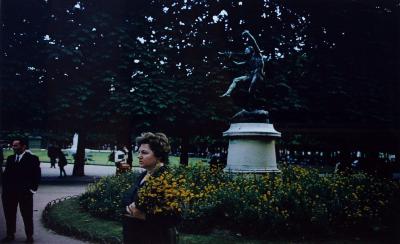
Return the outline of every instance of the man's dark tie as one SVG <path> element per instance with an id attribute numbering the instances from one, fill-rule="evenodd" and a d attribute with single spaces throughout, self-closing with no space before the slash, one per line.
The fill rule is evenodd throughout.
<path id="1" fill-rule="evenodd" d="M 16 159 L 15 162 L 18 163 L 19 161 L 19 155 L 16 155 Z"/>

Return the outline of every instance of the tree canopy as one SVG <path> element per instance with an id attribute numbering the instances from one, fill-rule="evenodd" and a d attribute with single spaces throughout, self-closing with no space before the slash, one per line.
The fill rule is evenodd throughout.
<path id="1" fill-rule="evenodd" d="M 219 97 L 226 89 L 233 78 L 243 74 L 243 69 L 229 65 L 230 60 L 217 53 L 226 51 L 243 52 L 245 45 L 241 33 L 247 29 L 253 34 L 267 59 L 265 84 L 259 87 L 263 100 L 263 106 L 269 110 L 272 121 L 283 128 L 324 127 L 366 128 L 385 127 L 398 131 L 400 109 L 398 95 L 399 8 L 398 1 L 359 0 L 286 2 L 276 0 L 236 1 L 187 0 L 181 1 L 71 1 L 25 1 L 2 1 L 1 51 L 1 115 L 2 130 L 12 131 L 17 129 L 67 132 L 121 134 L 128 143 L 131 135 L 144 130 L 161 130 L 184 141 L 195 135 L 218 135 L 229 126 L 229 118 L 239 110 L 230 99 Z M 78 161 L 83 165 L 81 156 Z"/>

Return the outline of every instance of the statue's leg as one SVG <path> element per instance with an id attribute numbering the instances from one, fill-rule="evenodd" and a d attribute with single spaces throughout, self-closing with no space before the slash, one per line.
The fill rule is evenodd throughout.
<path id="1" fill-rule="evenodd" d="M 250 77 L 246 76 L 242 76 L 234 78 L 230 86 L 226 92 L 222 95 L 220 97 L 230 96 L 231 92 L 233 91 L 237 84 L 237 83 L 248 79 Z"/>
<path id="2" fill-rule="evenodd" d="M 249 94 L 253 94 L 252 93 L 254 89 L 254 87 L 258 78 L 262 79 L 262 77 L 258 74 L 257 73 L 253 75 L 249 88 Z"/>

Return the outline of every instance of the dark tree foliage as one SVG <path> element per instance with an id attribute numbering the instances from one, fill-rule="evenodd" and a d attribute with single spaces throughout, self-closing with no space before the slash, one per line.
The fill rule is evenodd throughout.
<path id="1" fill-rule="evenodd" d="M 297 122 L 306 128 L 314 127 L 319 129 L 313 133 L 329 144 L 354 149 L 400 151 L 400 134 L 399 130 L 400 102 L 398 95 L 400 90 L 399 75 L 399 30 L 400 8 L 399 1 L 380 1 L 376 0 L 364 1 L 340 0 L 342 1 L 290 1 L 290 6 L 306 16 L 309 22 L 308 33 L 304 48 L 306 55 L 306 60 L 303 64 L 303 72 L 299 79 L 298 86 L 294 87 L 303 99 L 308 109 Z"/>
<path id="2" fill-rule="evenodd" d="M 174 81 L 174 89 L 163 91 L 171 98 L 166 110 L 156 115 L 167 120 L 158 120 L 156 127 L 164 128 L 173 135 L 181 138 L 182 163 L 187 164 L 187 151 L 189 139 L 195 135 L 219 134 L 228 127 L 227 119 L 237 112 L 239 108 L 232 106 L 231 100 L 219 98 L 234 77 L 243 74 L 243 70 L 227 65 L 230 61 L 217 53 L 225 51 L 244 52 L 244 42 L 240 34 L 247 28 L 255 33 L 260 45 L 264 50 L 263 54 L 272 60 L 269 69 L 268 82 L 263 87 L 261 96 L 265 97 L 264 104 L 268 109 L 275 110 L 285 102 L 286 110 L 300 109 L 301 105 L 295 91 L 291 90 L 284 76 L 273 76 L 271 70 L 286 57 L 296 60 L 300 54 L 299 50 L 304 38 L 305 18 L 297 14 L 276 1 L 246 1 L 242 2 L 222 1 L 205 1 L 151 1 L 145 12 L 139 16 L 145 19 L 144 31 L 139 33 L 137 39 L 142 45 L 146 53 L 156 54 L 156 64 L 151 66 L 163 80 L 166 76 Z M 283 88 L 285 95 L 290 94 L 290 99 L 277 99 L 272 95 L 279 87 Z M 149 73 L 139 68 L 141 75 L 145 76 Z"/>
<path id="3" fill-rule="evenodd" d="M 393 123 L 396 115 L 396 110 L 399 74 L 395 71 L 399 60 L 399 8 L 398 1 L 342 1 L 308 1 L 302 4 L 294 3 L 297 7 L 307 15 L 310 22 L 307 41 L 305 47 L 309 62 L 304 70 L 308 85 L 302 89 L 309 102 L 313 104 L 311 111 L 319 116 L 313 117 L 319 117 L 321 122 L 366 124 L 379 123 Z M 311 92 L 316 96 L 308 96 Z"/>
<path id="4" fill-rule="evenodd" d="M 46 89 L 44 84 L 42 75 L 44 67 L 42 58 L 36 54 L 45 47 L 41 41 L 43 34 L 43 28 L 44 18 L 41 16 L 46 12 L 42 5 L 37 5 L 30 1 L 3 1 L 1 8 L 1 34 L 0 85 L 1 91 L 0 93 L 1 103 L 0 119 L 1 129 L 9 131 L 18 130 L 30 131 L 33 129 L 44 129 L 46 110 L 46 97 L 42 96 Z"/>
<path id="5" fill-rule="evenodd" d="M 109 14 L 97 12 L 97 8 L 106 7 L 100 3 L 90 3 L 81 7 L 80 3 L 65 2 L 56 4 L 50 6 L 49 33 L 44 37 L 48 42 L 48 47 L 44 50 L 48 63 L 46 77 L 48 88 L 47 98 L 48 106 L 49 128 L 79 132 L 79 138 L 73 174 L 77 176 L 84 175 L 84 150 L 86 146 L 87 137 L 89 133 L 99 133 L 102 126 L 112 113 L 106 102 L 109 98 L 109 91 L 110 87 L 108 81 L 115 60 L 119 60 L 119 52 L 116 40 L 111 33 L 119 22 L 119 18 L 114 18 Z M 108 33 L 107 36 L 101 33 Z M 112 9 L 107 9 L 112 13 Z"/>
<path id="6" fill-rule="evenodd" d="M 254 35 L 268 60 L 266 67 L 266 82 L 258 87 L 263 107 L 270 112 L 271 120 L 287 134 L 311 133 L 303 128 L 316 128 L 318 136 L 337 145 L 346 141 L 349 145 L 370 144 L 368 129 L 374 132 L 374 141 L 383 140 L 382 148 L 397 147 L 399 131 L 399 72 L 399 1 L 358 0 L 320 1 L 289 1 L 267 0 L 245 1 L 210 0 L 160 1 L 129 1 L 125 0 L 109 1 L 2 1 L 1 52 L 1 130 L 39 129 L 60 134 L 79 132 L 81 137 L 75 173 L 83 176 L 85 140 L 98 133 L 112 133 L 121 143 L 130 145 L 131 136 L 145 130 L 161 131 L 178 138 L 184 152 L 194 135 L 219 136 L 229 125 L 229 118 L 240 110 L 227 98 L 220 98 L 233 78 L 244 74 L 244 70 L 231 64 L 231 60 L 217 53 L 225 51 L 243 52 L 245 46 L 241 34 L 246 28 Z M 331 128 L 343 128 L 358 133 L 337 133 Z M 246 88 L 246 84 L 240 84 L 236 95 Z M 182 162 L 186 163 L 187 155 L 183 155 Z"/>

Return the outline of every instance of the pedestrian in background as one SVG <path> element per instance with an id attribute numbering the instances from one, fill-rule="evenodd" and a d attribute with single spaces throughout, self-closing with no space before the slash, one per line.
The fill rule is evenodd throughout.
<path id="1" fill-rule="evenodd" d="M 64 168 L 68 163 L 68 162 L 64 154 L 60 148 L 58 148 L 57 153 L 58 166 L 60 171 L 60 178 L 64 177 L 68 176 L 67 175 Z"/>
<path id="2" fill-rule="evenodd" d="M 50 145 L 49 143 L 47 154 L 50 159 L 50 168 L 57 168 L 55 167 L 56 163 L 57 153 L 57 149 L 55 145 L 51 143 Z"/>

